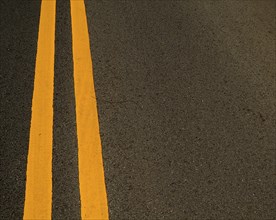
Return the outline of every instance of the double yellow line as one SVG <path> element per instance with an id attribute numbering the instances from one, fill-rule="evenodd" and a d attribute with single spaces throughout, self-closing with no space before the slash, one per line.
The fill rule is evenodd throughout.
<path id="1" fill-rule="evenodd" d="M 24 213 L 24 219 L 51 219 L 52 197 L 52 156 L 53 122 L 53 103 L 54 81 L 54 64 L 56 1 L 52 1 L 42 0 L 39 29 L 37 51 L 32 109 L 32 113 L 27 168 Z M 72 36 L 73 42 L 74 82 L 76 105 L 77 132 L 78 144 L 79 178 L 81 205 L 81 215 L 82 219 L 108 219 L 108 210 L 106 190 L 105 187 L 104 174 L 97 108 L 95 94 L 89 39 L 84 0 L 71 0 Z"/>

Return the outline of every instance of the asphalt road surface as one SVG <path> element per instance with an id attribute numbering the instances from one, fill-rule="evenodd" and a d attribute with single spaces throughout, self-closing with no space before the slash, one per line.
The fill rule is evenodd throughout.
<path id="1" fill-rule="evenodd" d="M 275 190 L 276 100 L 275 74 L 276 70 L 275 40 L 276 32 L 275 18 L 276 2 L 272 0 L 228 1 L 125 0 L 102 1 L 98 0 L 85 0 L 87 23 L 93 61 L 94 78 L 109 216 L 112 220 L 129 219 L 167 220 L 194 219 L 237 219 L 262 220 L 275 219 Z M 0 2 L 1 14 L 0 48 L 1 52 L 0 74 L 0 138 L 1 182 L 0 219 L 22 219 L 24 211 L 26 176 L 30 131 L 41 1 L 11 1 L 5 0 Z M 56 219 L 80 219 L 82 202 L 79 188 L 78 147 L 72 42 L 72 19 L 69 0 L 63 0 L 56 3 L 56 14 L 53 119 L 52 190 L 51 218 Z"/>

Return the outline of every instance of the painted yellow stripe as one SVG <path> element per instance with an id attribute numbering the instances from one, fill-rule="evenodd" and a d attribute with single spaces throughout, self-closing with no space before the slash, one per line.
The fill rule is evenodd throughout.
<path id="1" fill-rule="evenodd" d="M 33 98 L 32 103 L 32 113 L 30 133 L 28 159 L 27 168 L 25 197 L 24 214 L 23 219 L 51 219 L 52 182 L 52 138 L 53 116 L 53 91 L 54 69 L 54 49 L 56 1 L 54 0 L 48 1 L 46 0 L 42 0 L 38 38 L 38 39 L 35 74 Z"/>
<path id="2" fill-rule="evenodd" d="M 94 86 L 92 64 L 90 49 L 89 37 L 86 16 L 84 1 L 82 0 L 71 0 L 72 33 L 73 39 L 74 78 L 76 105 L 77 131 L 78 139 L 79 174 L 81 206 L 81 213 L 82 219 L 108 219 L 108 209 L 103 167 L 101 143 L 99 132 L 99 126 L 97 108 Z"/>

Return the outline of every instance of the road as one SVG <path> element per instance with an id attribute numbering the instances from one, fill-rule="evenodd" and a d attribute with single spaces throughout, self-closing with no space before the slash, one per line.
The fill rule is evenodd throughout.
<path id="1" fill-rule="evenodd" d="M 96 219 L 96 214 L 116 220 L 125 219 L 162 219 L 166 220 L 191 219 L 275 219 L 275 136 L 276 104 L 275 70 L 276 2 L 271 0 L 233 1 L 198 1 L 128 0 L 112 1 L 84 0 L 85 11 L 82 15 L 82 1 L 67 0 L 59 1 L 49 1 L 43 17 L 41 1 L 1 1 L 1 24 L 0 127 L 1 186 L 0 219 L 42 219 Z M 92 55 L 93 69 L 90 65 Z M 43 23 L 46 27 L 43 33 Z"/>

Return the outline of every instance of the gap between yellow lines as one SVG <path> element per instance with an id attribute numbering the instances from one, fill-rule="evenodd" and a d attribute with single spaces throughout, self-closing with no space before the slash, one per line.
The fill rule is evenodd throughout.
<path id="1" fill-rule="evenodd" d="M 77 134 L 78 138 L 79 177 L 81 205 L 81 213 L 82 219 L 108 219 L 108 211 L 107 198 L 105 186 L 104 174 L 101 143 L 99 131 L 99 126 L 97 108 L 93 77 L 92 64 L 92 60 L 90 50 L 89 36 L 84 1 L 82 0 L 71 0 L 72 35 L 73 45 L 74 78 L 75 95 L 76 103 Z"/>
<path id="2" fill-rule="evenodd" d="M 32 112 L 30 132 L 28 158 L 26 180 L 25 200 L 24 209 L 24 219 L 51 219 L 52 184 L 52 139 L 53 117 L 53 91 L 54 69 L 54 54 L 55 24 L 56 2 L 55 0 L 50 1 L 42 0 L 38 38 L 36 61 L 33 98 L 32 103 Z"/>

